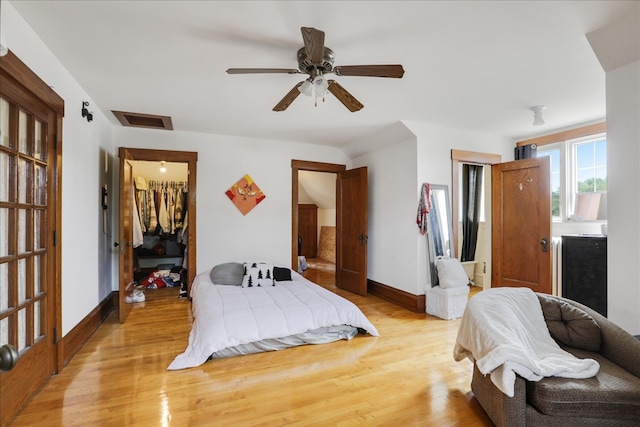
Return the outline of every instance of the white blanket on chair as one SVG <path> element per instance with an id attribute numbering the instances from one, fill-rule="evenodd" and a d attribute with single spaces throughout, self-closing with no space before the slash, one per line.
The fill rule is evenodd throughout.
<path id="1" fill-rule="evenodd" d="M 555 376 L 567 378 L 588 378 L 593 376 L 599 371 L 599 365 L 594 359 L 579 359 L 560 348 L 550 335 L 544 319 L 539 301 L 533 291 L 527 288 L 493 288 L 481 292 L 470 299 L 460 325 L 454 349 L 454 360 L 459 361 L 468 358 L 475 362 L 482 375 L 490 374 L 491 381 L 507 396 L 514 397 L 516 373 L 529 381 L 536 381 L 548 376 Z"/>

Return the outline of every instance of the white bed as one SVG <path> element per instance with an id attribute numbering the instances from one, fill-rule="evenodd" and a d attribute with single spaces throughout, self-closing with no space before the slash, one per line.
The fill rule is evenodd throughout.
<path id="1" fill-rule="evenodd" d="M 354 303 L 308 280 L 292 270 L 291 281 L 276 281 L 274 286 L 246 287 L 227 285 L 213 285 L 208 272 L 198 274 L 191 287 L 194 321 L 186 350 L 175 358 L 167 369 L 176 370 L 199 366 L 210 358 L 224 357 L 279 349 L 298 345 L 324 343 L 342 339 L 350 339 L 360 331 L 377 337 L 379 333 Z"/>

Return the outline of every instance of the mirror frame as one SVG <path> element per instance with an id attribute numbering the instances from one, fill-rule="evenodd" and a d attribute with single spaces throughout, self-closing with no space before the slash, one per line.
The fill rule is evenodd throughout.
<path id="1" fill-rule="evenodd" d="M 453 229 L 451 221 L 451 213 L 449 193 L 449 185 L 430 184 L 430 195 L 432 210 L 435 209 L 434 191 L 444 191 L 445 197 L 445 215 L 443 215 L 438 219 L 442 220 L 446 220 L 447 224 L 444 224 L 438 228 L 448 228 L 449 242 L 449 256 L 453 257 L 454 246 L 453 245 Z M 437 270 L 435 264 L 436 257 L 435 244 L 433 236 L 433 231 L 435 226 L 432 213 L 429 213 L 428 218 L 428 250 L 431 279 L 431 288 L 439 285 Z"/>

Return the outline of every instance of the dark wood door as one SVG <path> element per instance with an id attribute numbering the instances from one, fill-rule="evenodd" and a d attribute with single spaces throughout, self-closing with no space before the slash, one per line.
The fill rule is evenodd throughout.
<path id="1" fill-rule="evenodd" d="M 336 286 L 343 289 L 362 295 L 367 295 L 367 281 L 368 197 L 367 167 L 363 167 L 338 173 L 336 196 Z"/>
<path id="2" fill-rule="evenodd" d="M 58 369 L 58 350 L 56 329 L 59 321 L 57 296 L 60 292 L 59 247 L 58 225 L 59 199 L 58 149 L 56 141 L 61 132 L 63 101 L 30 70 L 10 52 L 0 60 L 0 346 L 11 345 L 18 351 L 19 358 L 12 370 L 0 372 L 0 425 L 6 425 L 41 387 Z M 59 111 L 51 107 L 52 100 L 61 107 Z"/>
<path id="3" fill-rule="evenodd" d="M 492 167 L 492 287 L 527 287 L 537 292 L 551 293 L 551 226 L 549 157 L 542 157 L 497 164 Z"/>
<path id="4" fill-rule="evenodd" d="M 119 319 L 121 324 L 125 322 L 132 307 L 132 303 L 125 303 L 126 294 L 131 292 L 131 285 L 134 280 L 133 261 L 133 188 L 132 165 L 133 157 L 126 148 L 119 148 L 120 168 L 120 197 L 119 222 L 120 226 L 118 246 L 119 248 Z"/>
<path id="5" fill-rule="evenodd" d="M 302 241 L 301 252 L 299 255 L 305 256 L 307 258 L 317 258 L 317 243 L 318 239 L 317 232 L 317 206 L 314 204 L 299 204 L 298 207 L 298 231 Z"/>

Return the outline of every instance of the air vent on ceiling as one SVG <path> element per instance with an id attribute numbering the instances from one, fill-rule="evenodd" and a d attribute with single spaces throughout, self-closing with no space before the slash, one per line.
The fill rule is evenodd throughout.
<path id="1" fill-rule="evenodd" d="M 125 112 L 112 110 L 112 112 L 123 126 L 136 127 L 140 127 L 156 129 L 173 130 L 171 117 L 156 115 L 139 113 Z"/>

